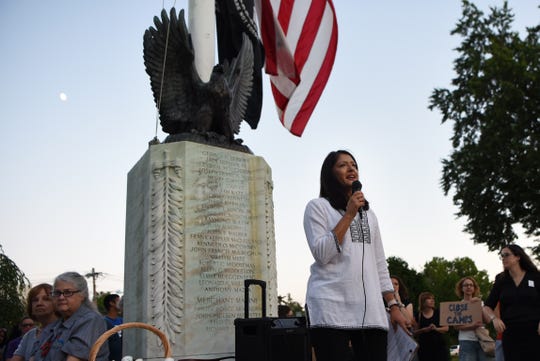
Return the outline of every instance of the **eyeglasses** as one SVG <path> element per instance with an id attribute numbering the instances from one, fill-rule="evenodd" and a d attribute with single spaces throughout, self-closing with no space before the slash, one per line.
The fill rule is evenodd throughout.
<path id="1" fill-rule="evenodd" d="M 20 325 L 24 328 L 29 327 L 34 327 L 34 323 L 24 323 Z"/>
<path id="2" fill-rule="evenodd" d="M 474 287 L 474 284 L 470 283 L 466 283 L 462 284 L 462 287 Z"/>
<path id="3" fill-rule="evenodd" d="M 81 290 L 71 290 L 67 289 L 62 291 L 58 290 L 55 290 L 51 292 L 51 296 L 55 298 L 57 298 L 63 295 L 66 298 L 73 296 L 76 293 L 81 292 Z"/>
<path id="4" fill-rule="evenodd" d="M 500 255 L 501 259 L 505 259 L 504 258 L 514 255 L 511 253 L 501 253 Z"/>

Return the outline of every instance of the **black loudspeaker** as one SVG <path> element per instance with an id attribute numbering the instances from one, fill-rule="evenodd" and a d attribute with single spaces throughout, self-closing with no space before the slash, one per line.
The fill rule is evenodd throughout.
<path id="1" fill-rule="evenodd" d="M 245 311 L 246 319 L 235 319 L 235 361 L 311 361 L 311 346 L 309 341 L 308 332 L 306 325 L 306 319 L 302 317 L 281 318 L 265 317 L 265 300 L 263 303 L 263 318 L 248 318 L 248 306 L 249 302 L 248 291 L 250 285 L 255 284 L 261 286 L 263 301 L 266 297 L 265 282 L 257 280 L 245 280 L 246 293 L 245 302 Z"/>

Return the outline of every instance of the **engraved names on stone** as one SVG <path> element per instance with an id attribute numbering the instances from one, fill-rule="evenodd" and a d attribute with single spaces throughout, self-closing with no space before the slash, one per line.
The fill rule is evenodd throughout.
<path id="1" fill-rule="evenodd" d="M 186 235 L 186 294 L 192 300 L 186 306 L 187 313 L 191 315 L 191 331 L 220 335 L 216 338 L 215 343 L 234 344 L 229 338 L 234 338 L 234 319 L 244 315 L 244 279 L 260 276 L 261 241 L 254 239 L 251 222 L 252 202 L 250 195 L 250 173 L 248 156 L 238 152 L 228 152 L 204 150 L 188 164 L 187 184 L 195 191 L 186 195 L 186 220 L 189 231 Z M 186 339 L 186 345 L 195 345 Z"/>

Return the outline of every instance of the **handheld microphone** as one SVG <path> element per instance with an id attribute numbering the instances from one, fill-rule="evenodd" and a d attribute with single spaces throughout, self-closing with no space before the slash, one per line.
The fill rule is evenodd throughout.
<path id="1" fill-rule="evenodd" d="M 362 189 L 362 185 L 360 181 L 358 180 L 354 180 L 352 184 L 352 193 L 363 190 Z"/>
<path id="2" fill-rule="evenodd" d="M 362 187 L 362 185 L 360 181 L 358 180 L 354 180 L 352 184 L 352 194 L 354 194 L 356 192 L 361 191 Z M 362 208 L 359 208 L 359 216 L 361 220 L 362 218 Z"/>
<path id="3" fill-rule="evenodd" d="M 353 194 L 358 191 L 361 191 L 362 189 L 362 184 L 359 180 L 355 180 L 352 184 L 352 194 Z M 367 210 L 369 210 L 369 203 L 366 199 L 365 201 L 365 205 L 359 209 L 359 215 L 361 219 L 362 217 L 362 209 Z"/>

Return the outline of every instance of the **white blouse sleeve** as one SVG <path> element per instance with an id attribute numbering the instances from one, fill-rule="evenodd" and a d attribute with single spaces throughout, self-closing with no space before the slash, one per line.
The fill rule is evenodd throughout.
<path id="1" fill-rule="evenodd" d="M 317 199 L 309 202 L 306 207 L 304 217 L 304 229 L 311 252 L 316 262 L 326 264 L 339 255 L 341 251 L 339 245 L 336 241 L 332 230 L 335 225 L 331 226 L 328 217 L 327 211 L 320 201 Z"/>

